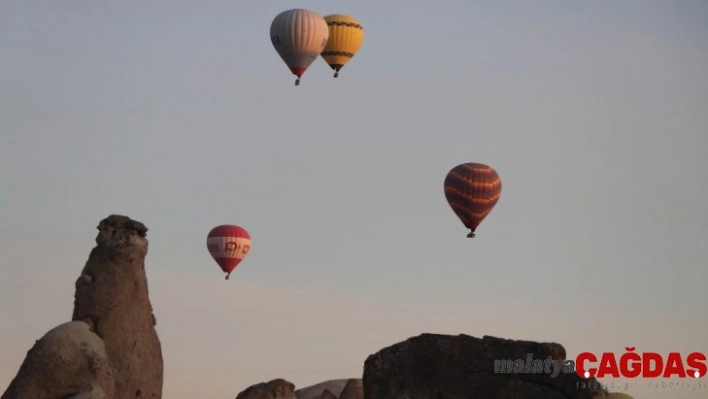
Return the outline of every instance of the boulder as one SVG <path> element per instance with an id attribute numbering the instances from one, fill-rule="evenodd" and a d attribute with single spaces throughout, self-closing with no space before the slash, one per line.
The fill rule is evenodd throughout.
<path id="1" fill-rule="evenodd" d="M 487 398 L 546 399 L 558 398 L 605 399 L 607 394 L 596 381 L 583 379 L 574 372 L 553 375 L 545 372 L 525 372 L 515 373 L 495 372 L 495 360 L 515 359 L 526 360 L 531 355 L 533 360 L 565 360 L 565 350 L 560 344 L 510 340 L 486 336 L 481 339 L 465 335 L 454 336 L 433 334 L 423 334 L 381 350 L 367 358 L 365 362 L 363 380 L 364 396 L 368 399 L 422 399 L 426 398 L 449 399 Z"/>

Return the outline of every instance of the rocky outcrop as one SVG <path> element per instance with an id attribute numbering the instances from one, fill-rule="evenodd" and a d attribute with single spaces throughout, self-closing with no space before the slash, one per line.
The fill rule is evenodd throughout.
<path id="1" fill-rule="evenodd" d="M 112 215 L 99 223 L 96 243 L 77 281 L 72 321 L 52 329 L 39 340 L 28 353 L 20 369 L 1 399 L 50 399 L 63 398 L 86 399 L 119 398 L 161 398 L 163 382 L 163 362 L 160 343 L 155 328 L 155 320 L 149 298 L 144 262 L 148 247 L 146 236 L 147 228 L 141 223 L 119 215 Z"/>
<path id="2" fill-rule="evenodd" d="M 432 334 L 423 334 L 384 349 L 368 357 L 365 362 L 363 379 L 364 395 L 367 399 L 417 399 L 432 398 L 447 399 L 488 398 L 551 399 L 555 398 L 606 399 L 607 394 L 596 381 L 583 379 L 574 372 L 564 373 L 559 370 L 559 375 L 543 372 L 532 372 L 522 369 L 517 372 L 495 372 L 495 360 L 509 359 L 526 361 L 530 353 L 533 360 L 538 360 L 542 363 L 547 360 L 565 361 L 565 350 L 560 344 L 509 340 L 485 336 L 481 339 L 465 335 L 452 336 Z"/>
<path id="3" fill-rule="evenodd" d="M 320 395 L 326 390 L 328 390 L 336 396 L 339 396 L 342 391 L 347 384 L 350 379 L 335 379 L 333 380 L 329 380 L 313 385 L 301 388 L 295 391 L 297 399 L 316 399 Z"/>
<path id="4" fill-rule="evenodd" d="M 342 391 L 338 399 L 364 399 L 364 395 L 363 384 L 361 379 L 350 379 L 347 384 Z"/>
<path id="5" fill-rule="evenodd" d="M 292 383 L 283 379 L 275 379 L 268 382 L 264 382 L 252 385 L 237 395 L 235 399 L 296 399 L 295 390 L 295 385 Z"/>
<path id="6" fill-rule="evenodd" d="M 58 326 L 48 332 L 39 340 L 35 344 L 29 352 L 16 377 L 2 398 L 61 398 L 85 392 L 102 391 L 101 387 L 106 386 L 108 381 L 107 357 L 103 341 L 92 330 L 89 324 L 82 322 L 69 322 Z M 96 393 L 95 398 L 102 397 Z"/>

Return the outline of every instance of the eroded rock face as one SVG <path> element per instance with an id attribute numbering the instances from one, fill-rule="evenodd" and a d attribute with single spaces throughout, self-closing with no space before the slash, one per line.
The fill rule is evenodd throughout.
<path id="1" fill-rule="evenodd" d="M 141 223 L 119 215 L 111 215 L 98 224 L 99 233 L 96 239 L 97 245 L 91 252 L 88 260 L 76 284 L 75 302 L 73 320 L 90 320 L 94 325 L 94 330 L 104 341 L 115 388 L 110 390 L 116 398 L 161 398 L 163 380 L 163 362 L 160 343 L 154 327 L 156 323 L 149 298 L 144 262 L 148 247 L 146 236 L 147 228 Z"/>
<path id="2" fill-rule="evenodd" d="M 96 386 L 90 386 L 77 394 L 64 399 L 109 399 L 100 387 Z"/>
<path id="3" fill-rule="evenodd" d="M 1 399 L 50 399 L 161 398 L 163 381 L 163 362 L 160 343 L 155 328 L 155 320 L 149 298 L 144 262 L 148 247 L 146 236 L 147 228 L 141 223 L 119 215 L 112 215 L 100 222 L 95 246 L 76 284 L 75 300 L 72 321 L 49 331 L 29 352 L 17 375 Z"/>
<path id="4" fill-rule="evenodd" d="M 264 382 L 252 385 L 237 395 L 236 399 L 296 399 L 295 390 L 295 385 L 292 383 L 283 379 L 275 379 L 268 382 Z"/>
<path id="5" fill-rule="evenodd" d="M 495 373 L 493 361 L 504 359 L 526 359 L 529 353 L 533 354 L 533 359 L 542 360 L 549 358 L 553 360 L 565 360 L 565 350 L 560 344 L 509 340 L 485 336 L 481 339 L 465 335 L 452 336 L 432 334 L 423 334 L 384 349 L 368 357 L 364 367 L 363 386 L 366 399 L 422 399 L 426 398 L 447 399 L 489 398 L 546 399 L 560 398 L 599 399 L 607 398 L 607 394 L 597 384 L 581 387 L 590 380 L 582 379 L 574 373 L 561 373 L 555 377 L 545 373 Z"/>

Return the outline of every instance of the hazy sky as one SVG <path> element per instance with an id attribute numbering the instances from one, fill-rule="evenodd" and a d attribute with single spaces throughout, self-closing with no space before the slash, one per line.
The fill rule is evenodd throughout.
<path id="1" fill-rule="evenodd" d="M 164 398 L 229 398 L 252 384 L 281 376 L 301 387 L 332 378 L 360 377 L 366 357 L 382 348 L 424 332 L 560 342 L 572 359 L 580 352 L 623 351 L 626 345 L 642 351 L 708 352 L 708 199 L 708 1 L 691 1 L 371 1 L 250 1 L 3 1 L 0 6 L 0 265 L 0 391 L 5 389 L 37 338 L 72 316 L 74 283 L 94 244 L 97 222 L 115 212 L 147 224 L 150 247 L 145 266 L 165 363 Z M 321 58 L 310 67 L 299 86 L 269 42 L 270 22 L 280 11 L 296 7 L 355 16 L 366 29 L 364 46 L 337 78 Z M 483 162 L 497 169 L 503 183 L 502 198 L 471 239 L 444 199 L 443 179 L 451 168 L 462 162 Z M 252 234 L 252 251 L 227 282 L 206 249 L 206 233 L 223 222 L 241 225 Z M 650 389 L 642 382 L 626 392 L 645 398 L 699 398 L 708 391 Z"/>

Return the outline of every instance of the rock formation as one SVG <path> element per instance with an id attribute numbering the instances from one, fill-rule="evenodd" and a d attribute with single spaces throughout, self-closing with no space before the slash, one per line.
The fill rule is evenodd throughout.
<path id="1" fill-rule="evenodd" d="M 296 399 L 295 390 L 295 385 L 292 383 L 283 379 L 275 379 L 268 382 L 264 382 L 252 385 L 237 395 L 235 399 Z"/>
<path id="2" fill-rule="evenodd" d="M 313 385 L 301 388 L 295 391 L 297 399 L 315 399 L 319 396 L 326 390 L 328 390 L 336 396 L 339 396 L 342 391 L 348 383 L 349 379 L 332 379 L 334 380 L 329 380 Z"/>
<path id="3" fill-rule="evenodd" d="M 77 280 L 72 321 L 61 325 L 47 332 L 29 351 L 16 376 L 0 399 L 45 399 L 161 398 L 163 382 L 163 362 L 160 343 L 154 327 L 156 323 L 149 298 L 144 262 L 148 247 L 146 236 L 147 228 L 141 223 L 119 215 L 112 215 L 99 223 L 96 243 L 80 276 Z"/>
<path id="4" fill-rule="evenodd" d="M 369 356 L 365 362 L 363 380 L 365 399 L 422 399 L 426 398 L 451 399 L 484 398 L 549 399 L 557 398 L 604 399 L 608 396 L 597 381 L 582 379 L 575 372 L 567 373 L 560 372 L 557 376 L 545 372 L 495 373 L 495 360 L 510 359 L 526 360 L 531 353 L 534 360 L 565 360 L 565 350 L 560 344 L 509 340 L 485 336 L 481 339 L 465 335 L 451 336 L 432 334 L 423 334 L 381 350 L 377 353 Z"/>
<path id="5" fill-rule="evenodd" d="M 350 379 L 347 384 L 342 391 L 338 399 L 364 399 L 364 395 L 363 384 L 361 379 Z"/>
<path id="6" fill-rule="evenodd" d="M 61 398 L 85 392 L 93 392 L 96 399 L 106 397 L 101 387 L 107 386 L 108 376 L 107 357 L 103 341 L 92 331 L 89 324 L 82 322 L 69 322 L 60 325 L 47 332 L 33 347 L 29 352 L 16 377 L 12 382 L 2 398 Z"/>

